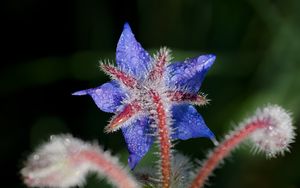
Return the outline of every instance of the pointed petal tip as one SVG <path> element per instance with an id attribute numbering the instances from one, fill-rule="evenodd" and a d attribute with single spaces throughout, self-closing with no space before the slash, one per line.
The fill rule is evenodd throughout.
<path id="1" fill-rule="evenodd" d="M 123 31 L 130 31 L 131 33 L 131 28 L 128 22 L 125 22 L 123 27 Z"/>
<path id="2" fill-rule="evenodd" d="M 130 26 L 128 22 L 126 21 L 124 24 L 124 28 L 128 28 L 129 27 L 130 29 Z"/>
<path id="3" fill-rule="evenodd" d="M 216 57 L 216 55 L 214 54 L 208 54 L 208 58 L 213 61 L 215 61 Z"/>
<path id="4" fill-rule="evenodd" d="M 204 67 L 209 68 L 212 66 L 216 58 L 216 55 L 212 54 L 206 54 L 208 55 L 203 55 L 198 57 L 198 61 L 202 62 L 204 63 Z"/>
<path id="5" fill-rule="evenodd" d="M 141 158 L 134 154 L 130 154 L 130 156 L 128 158 L 128 164 L 131 170 L 135 170 L 134 169 L 139 161 L 140 161 Z"/>
<path id="6" fill-rule="evenodd" d="M 125 23 L 124 26 L 123 30 L 119 39 L 116 50 L 116 62 L 117 66 L 123 70 L 125 72 L 130 74 L 139 79 L 140 79 L 144 78 L 151 65 L 152 58 L 151 57 L 147 51 L 142 47 L 140 43 L 136 40 L 135 35 L 131 29 L 128 23 Z"/>
<path id="7" fill-rule="evenodd" d="M 204 137 L 212 140 L 213 143 L 218 143 L 213 141 L 216 141 L 214 133 L 207 127 L 201 115 L 199 114 L 194 106 L 185 104 L 181 104 L 183 105 L 174 106 L 172 109 L 172 114 L 175 120 L 174 125 L 176 125 L 172 128 L 176 128 L 173 135 L 172 135 L 174 139 L 178 139 L 185 140 L 192 138 L 195 138 Z"/>
<path id="8" fill-rule="evenodd" d="M 206 63 L 207 61 L 210 65 L 211 64 L 215 61 L 216 57 L 216 55 L 214 54 L 206 54 L 208 55 L 204 55 L 206 59 Z"/>
<path id="9" fill-rule="evenodd" d="M 76 96 L 80 96 L 89 94 L 88 93 L 87 90 L 82 90 L 80 91 L 74 92 L 70 95 Z"/>

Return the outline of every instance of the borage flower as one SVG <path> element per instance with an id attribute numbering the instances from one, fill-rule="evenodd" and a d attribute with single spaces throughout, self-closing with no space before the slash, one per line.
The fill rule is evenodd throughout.
<path id="1" fill-rule="evenodd" d="M 187 59 L 183 62 L 170 63 L 171 58 L 170 51 L 166 48 L 162 48 L 153 58 L 142 47 L 136 40 L 129 25 L 125 24 L 117 46 L 116 57 L 117 68 L 110 64 L 101 63 L 100 67 L 106 73 L 111 76 L 113 80 L 95 88 L 79 91 L 72 94 L 75 95 L 90 95 L 98 107 L 103 111 L 116 114 L 105 129 L 106 132 L 112 132 L 121 128 L 130 154 L 128 160 L 129 166 L 133 169 L 136 165 L 147 152 L 158 134 L 163 131 L 158 128 L 159 124 L 165 125 L 170 128 L 164 130 L 169 132 L 171 140 L 179 139 L 184 140 L 191 138 L 202 137 L 207 137 L 215 141 L 214 135 L 207 127 L 202 117 L 192 105 L 203 105 L 207 103 L 205 96 L 198 94 L 200 87 L 205 75 L 215 60 L 215 55 L 203 55 L 195 58 Z M 160 136 L 159 141 L 164 138 Z M 169 138 L 167 133 L 165 138 Z"/>

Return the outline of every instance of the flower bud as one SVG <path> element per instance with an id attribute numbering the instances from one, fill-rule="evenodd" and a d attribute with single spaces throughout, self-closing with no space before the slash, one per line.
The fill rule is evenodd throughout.
<path id="1" fill-rule="evenodd" d="M 74 161 L 73 158 L 82 150 L 87 149 L 91 146 L 84 144 L 81 140 L 75 139 L 68 135 L 63 135 L 61 136 L 51 136 L 50 142 L 46 143 L 38 148 L 36 152 L 31 155 L 26 163 L 26 167 L 21 170 L 21 174 L 23 175 L 25 184 L 31 187 L 45 187 L 43 186 L 52 187 L 68 187 L 83 184 L 84 176 L 88 170 L 88 166 L 87 164 Z"/>
<path id="2" fill-rule="evenodd" d="M 250 135 L 250 139 L 255 145 L 255 151 L 261 151 L 266 153 L 267 157 L 274 157 L 279 154 L 283 154 L 285 151 L 289 151 L 289 145 L 294 141 L 295 135 L 295 128 L 292 124 L 292 120 L 290 114 L 280 107 L 276 105 L 271 105 L 262 109 L 258 109 L 253 117 L 247 121 L 254 122 L 260 122 L 265 123 L 265 127 L 261 129 L 258 129 Z"/>
<path id="3" fill-rule="evenodd" d="M 36 152 L 31 155 L 26 163 L 24 168 L 21 171 L 25 184 L 31 187 L 65 187 L 80 186 L 84 184 L 85 176 L 89 171 L 93 171 L 103 176 L 106 176 L 111 183 L 120 187 L 126 188 L 124 187 L 134 188 L 139 186 L 135 181 L 123 167 L 118 164 L 117 160 L 108 153 L 101 150 L 99 146 L 86 143 L 69 135 L 61 135 L 59 136 L 51 136 L 50 141 L 39 147 Z"/>

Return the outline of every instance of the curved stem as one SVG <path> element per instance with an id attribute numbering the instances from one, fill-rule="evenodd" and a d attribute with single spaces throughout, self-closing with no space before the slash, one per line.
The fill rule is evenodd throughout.
<path id="1" fill-rule="evenodd" d="M 192 182 L 189 188 L 196 188 L 203 187 L 207 179 L 212 172 L 217 166 L 220 162 L 222 160 L 229 154 L 231 150 L 235 148 L 238 144 L 244 140 L 252 133 L 258 129 L 265 128 L 268 124 L 268 123 L 264 121 L 257 121 L 248 124 L 240 130 L 235 132 L 227 139 L 220 144 L 210 155 L 198 172 L 196 177 L 195 178 Z"/>
<path id="2" fill-rule="evenodd" d="M 83 160 L 87 161 L 92 165 L 95 170 L 101 174 L 103 174 L 112 182 L 118 187 L 121 188 L 135 188 L 139 187 L 135 180 L 122 168 L 114 163 L 113 160 L 107 160 L 107 156 L 105 156 L 102 154 L 96 151 L 92 150 L 84 150 L 86 151 L 82 151 L 75 157 L 79 160 Z"/>

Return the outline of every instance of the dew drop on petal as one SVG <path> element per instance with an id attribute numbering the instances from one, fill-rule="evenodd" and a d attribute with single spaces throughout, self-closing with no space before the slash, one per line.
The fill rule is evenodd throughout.
<path id="1" fill-rule="evenodd" d="M 178 80 L 178 76 L 175 75 L 171 77 L 171 81 L 174 82 Z"/>
<path id="2" fill-rule="evenodd" d="M 101 95 L 102 90 L 100 89 L 96 89 L 95 92 L 97 95 Z"/>
<path id="3" fill-rule="evenodd" d="M 142 130 L 138 130 L 138 134 L 141 135 L 143 135 L 143 131 Z"/>
<path id="4" fill-rule="evenodd" d="M 187 75 L 188 74 L 190 73 L 190 69 L 189 68 L 185 68 L 184 71 Z"/>

